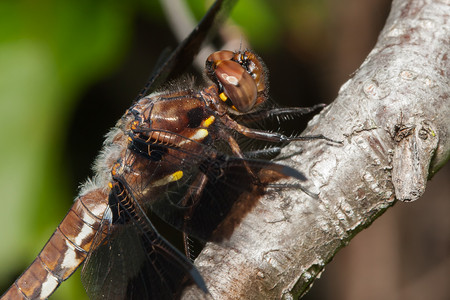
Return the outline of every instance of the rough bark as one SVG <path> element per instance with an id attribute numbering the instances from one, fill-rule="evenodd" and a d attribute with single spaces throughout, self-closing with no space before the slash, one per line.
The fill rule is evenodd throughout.
<path id="1" fill-rule="evenodd" d="M 368 226 L 397 200 L 411 201 L 419 198 L 424 192 L 426 182 L 450 157 L 450 89 L 449 85 L 450 65 L 450 2 L 446 0 L 394 0 L 388 19 L 375 47 L 361 66 L 341 88 L 336 100 L 311 121 L 304 134 L 323 134 L 331 138 L 345 141 L 342 146 L 319 141 L 292 143 L 282 151 L 285 158 L 281 162 L 304 172 L 309 179 L 304 187 L 320 195 L 315 200 L 300 190 L 290 189 L 272 190 L 245 216 L 229 238 L 219 243 L 208 243 L 195 262 L 206 282 L 212 299 L 291 299 L 305 294 L 338 250 L 343 247 L 360 231 Z M 185 292 L 183 299 L 198 299 L 206 297 L 194 287 Z"/>

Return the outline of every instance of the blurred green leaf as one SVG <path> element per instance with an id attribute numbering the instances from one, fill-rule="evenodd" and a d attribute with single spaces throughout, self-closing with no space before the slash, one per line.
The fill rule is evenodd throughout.
<path id="1" fill-rule="evenodd" d="M 10 285 L 15 276 L 12 272 L 22 272 L 42 248 L 42 241 L 47 240 L 68 208 L 67 203 L 74 191 L 68 191 L 63 159 L 70 159 L 61 152 L 62 134 L 66 130 L 68 115 L 75 99 L 88 85 L 115 67 L 127 46 L 131 32 L 132 3 L 113 1 L 56 1 L 4 1 L 0 3 L 0 136 L 0 189 L 2 193 L 0 216 L 0 239 L 3 245 L 0 249 L 0 282 L 4 288 Z M 82 288 L 78 278 L 65 284 L 51 299 L 79 299 L 86 296 Z"/>
<path id="2" fill-rule="evenodd" d="M 276 12 L 273 8 L 278 6 L 278 1 L 262 0 L 239 0 L 232 10 L 230 18 L 239 25 L 249 40 L 252 47 L 262 49 L 270 49 L 277 46 L 277 42 L 280 36 L 281 23 Z M 200 20 L 209 8 L 213 1 L 197 0 L 187 0 L 192 13 L 198 21 Z"/>
<path id="3" fill-rule="evenodd" d="M 232 19 L 242 28 L 252 47 L 260 49 L 269 49 L 277 47 L 279 38 L 280 38 L 281 23 L 276 14 L 272 6 L 279 4 L 275 1 L 247 0 L 242 0 L 237 3 L 236 6 L 231 15 Z"/>

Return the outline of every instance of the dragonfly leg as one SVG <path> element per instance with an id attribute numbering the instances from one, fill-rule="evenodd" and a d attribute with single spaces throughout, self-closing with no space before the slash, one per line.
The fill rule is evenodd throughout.
<path id="1" fill-rule="evenodd" d="M 258 178 L 254 173 L 253 171 L 246 162 L 244 158 L 244 156 L 236 140 L 230 135 L 227 138 L 229 144 L 234 155 L 242 159 L 243 163 L 245 168 L 252 178 L 255 183 L 259 183 L 260 182 Z"/>
<path id="2" fill-rule="evenodd" d="M 311 140 L 320 139 L 339 144 L 343 143 L 340 141 L 336 141 L 325 136 L 321 134 L 317 135 L 300 136 L 296 136 L 290 137 L 285 135 L 278 132 L 272 132 L 256 129 L 250 128 L 240 124 L 227 115 L 224 115 L 222 118 L 224 123 L 230 128 L 250 138 L 260 140 L 272 142 L 287 142 L 305 140 Z"/>
<path id="3" fill-rule="evenodd" d="M 186 194 L 181 201 L 181 205 L 184 207 L 189 207 L 188 211 L 184 214 L 183 227 L 183 239 L 185 254 L 188 259 L 193 260 L 190 249 L 191 249 L 189 236 L 187 232 L 187 228 L 196 205 L 198 204 L 203 191 L 208 181 L 208 179 L 206 175 L 202 173 L 196 178 L 194 182 L 189 188 Z"/>
<path id="4" fill-rule="evenodd" d="M 245 115 L 243 115 L 241 120 L 244 120 L 248 122 L 253 122 L 258 121 L 272 117 L 292 118 L 293 116 L 300 115 L 304 115 L 312 112 L 322 108 L 326 106 L 325 104 L 318 104 L 311 107 L 281 107 L 263 110 Z"/>

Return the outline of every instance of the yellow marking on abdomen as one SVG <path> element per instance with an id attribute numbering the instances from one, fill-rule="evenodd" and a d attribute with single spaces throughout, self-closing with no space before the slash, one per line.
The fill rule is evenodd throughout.
<path id="1" fill-rule="evenodd" d="M 225 102 L 226 100 L 227 102 L 228 97 L 223 93 L 225 92 L 223 92 L 219 94 L 220 99 Z"/>
<path id="2" fill-rule="evenodd" d="M 204 138 L 209 135 L 208 130 L 204 129 L 199 129 L 189 138 L 196 141 L 200 141 L 204 139 Z"/>
<path id="3" fill-rule="evenodd" d="M 183 176 L 183 171 L 180 170 L 166 176 L 159 180 L 153 182 L 151 185 L 154 187 L 162 186 L 168 184 L 168 183 L 180 180 Z"/>
<path id="4" fill-rule="evenodd" d="M 201 126 L 204 127 L 208 127 L 215 121 L 215 117 L 214 116 L 210 116 L 210 117 L 202 121 Z"/>
<path id="5" fill-rule="evenodd" d="M 183 177 L 183 171 L 179 170 L 181 171 L 177 171 L 175 172 L 171 175 L 172 177 L 172 181 L 177 181 Z"/>

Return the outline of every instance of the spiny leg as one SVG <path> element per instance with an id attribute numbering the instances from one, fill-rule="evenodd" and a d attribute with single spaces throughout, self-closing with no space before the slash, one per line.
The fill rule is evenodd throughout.
<path id="1" fill-rule="evenodd" d="M 189 207 L 189 210 L 184 214 L 184 218 L 183 223 L 184 230 L 182 230 L 184 247 L 186 257 L 192 261 L 194 261 L 190 251 L 190 245 L 189 241 L 190 241 L 189 237 L 186 231 L 187 226 L 190 220 L 195 207 L 198 203 L 202 194 L 202 193 L 205 188 L 208 181 L 206 174 L 202 174 L 198 175 L 191 186 L 189 188 L 185 195 L 181 201 L 181 205 L 184 207 Z"/>
<path id="2" fill-rule="evenodd" d="M 254 122 L 272 117 L 284 117 L 288 118 L 294 115 L 302 115 L 307 114 L 322 108 L 326 106 L 325 104 L 318 104 L 311 107 L 288 107 L 274 108 L 265 110 L 263 109 L 254 113 L 247 114 L 242 116 L 241 119 L 242 120 L 250 122 Z"/>
<path id="3" fill-rule="evenodd" d="M 325 136 L 321 134 L 317 135 L 298 136 L 294 137 L 289 137 L 283 134 L 276 132 L 270 132 L 262 130 L 250 128 L 240 124 L 227 115 L 223 115 L 222 118 L 223 122 L 230 128 L 250 138 L 264 141 L 275 142 L 286 142 L 306 140 L 311 140 L 320 139 L 339 144 L 342 144 L 342 141 L 336 141 Z"/>
<path id="4" fill-rule="evenodd" d="M 243 163 L 245 168 L 252 178 L 253 182 L 256 183 L 260 183 L 259 179 L 250 167 L 246 162 L 244 158 L 245 158 L 236 140 L 230 135 L 228 135 L 227 138 L 229 144 L 234 155 L 242 159 Z"/>

